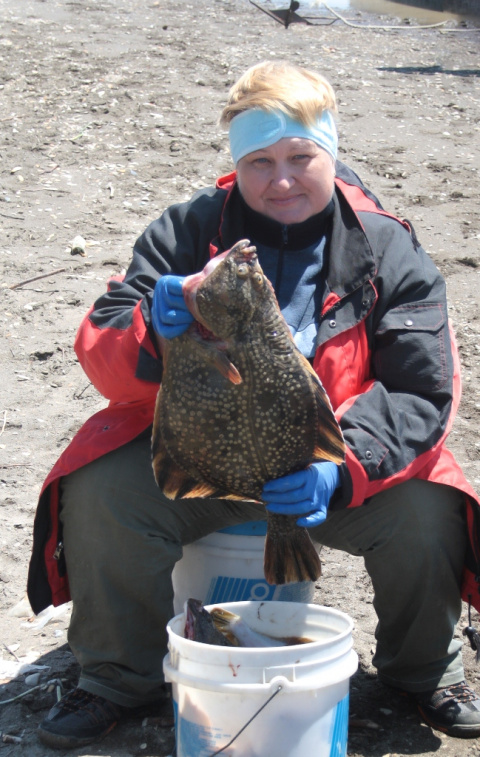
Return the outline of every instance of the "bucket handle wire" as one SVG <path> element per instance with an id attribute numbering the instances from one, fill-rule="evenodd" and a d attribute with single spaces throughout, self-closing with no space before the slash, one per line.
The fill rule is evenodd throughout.
<path id="1" fill-rule="evenodd" d="M 274 698 L 283 689 L 282 685 L 278 684 L 276 689 L 264 703 L 244 725 L 232 739 L 225 745 L 221 748 L 207 756 L 210 757 L 214 757 L 220 754 L 233 744 L 236 740 L 241 734 L 249 725 L 260 713 Z"/>

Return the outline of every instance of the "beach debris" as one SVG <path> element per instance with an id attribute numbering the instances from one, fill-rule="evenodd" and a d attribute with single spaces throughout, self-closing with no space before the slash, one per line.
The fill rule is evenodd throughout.
<path id="1" fill-rule="evenodd" d="M 85 250 L 86 246 L 86 240 L 82 236 L 78 235 L 73 238 L 73 240 L 69 243 L 70 247 L 70 255 L 79 255 L 86 258 L 86 254 Z"/>
<path id="2" fill-rule="evenodd" d="M 45 278 L 65 272 L 66 268 L 61 268 L 42 274 L 38 275 L 22 281 L 10 286 L 9 289 L 13 290 L 21 287 L 25 285 L 36 281 Z"/>
<path id="3" fill-rule="evenodd" d="M 21 744 L 23 740 L 21 736 L 17 736 L 10 734 L 6 733 L 2 733 L 2 741 L 3 743 L 12 744 Z"/>
<path id="4" fill-rule="evenodd" d="M 22 623 L 21 626 L 33 630 L 37 630 L 41 629 L 51 621 L 58 620 L 69 612 L 71 611 L 71 602 L 68 602 L 56 607 L 51 605 L 46 608 L 37 615 L 32 615 L 28 621 Z"/>
<path id="5" fill-rule="evenodd" d="M 49 666 L 45 665 L 39 665 L 34 662 L 41 655 L 36 651 L 30 651 L 25 655 L 15 660 L 6 660 L 0 659 L 0 684 L 8 683 L 10 681 L 22 675 L 27 675 L 36 672 L 40 672 L 49 670 Z"/>

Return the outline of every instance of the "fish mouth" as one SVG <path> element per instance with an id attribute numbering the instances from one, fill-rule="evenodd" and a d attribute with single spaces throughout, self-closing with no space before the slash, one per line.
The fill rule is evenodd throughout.
<path id="1" fill-rule="evenodd" d="M 184 604 L 185 626 L 184 635 L 186 639 L 195 640 L 195 625 L 196 617 L 195 613 L 198 612 L 199 606 L 201 603 L 197 600 L 190 599 Z"/>
<path id="2" fill-rule="evenodd" d="M 207 324 L 203 321 L 198 308 L 196 299 L 198 290 L 201 285 L 224 260 L 228 255 L 233 256 L 238 263 L 243 262 L 250 262 L 256 255 L 256 248 L 250 245 L 250 240 L 244 239 L 238 242 L 230 249 L 211 259 L 200 272 L 187 276 L 184 280 L 182 286 L 182 292 L 188 309 L 198 322 L 208 329 Z"/>
<path id="3" fill-rule="evenodd" d="M 182 292 L 188 309 L 197 321 L 203 323 L 197 306 L 196 297 L 198 289 L 205 280 L 218 266 L 227 256 L 229 251 L 226 251 L 210 260 L 204 268 L 200 272 L 186 276 L 182 284 Z"/>

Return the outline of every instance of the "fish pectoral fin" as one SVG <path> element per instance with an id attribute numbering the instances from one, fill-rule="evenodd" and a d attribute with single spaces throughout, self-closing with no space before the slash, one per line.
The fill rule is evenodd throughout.
<path id="1" fill-rule="evenodd" d="M 243 380 L 239 372 L 233 363 L 229 359 L 224 349 L 220 349 L 218 345 L 215 341 L 209 341 L 199 338 L 195 335 L 192 335 L 192 338 L 195 342 L 197 349 L 202 350 L 204 354 L 204 358 L 219 371 L 222 376 L 235 385 L 241 384 Z"/>
<path id="2" fill-rule="evenodd" d="M 235 385 L 241 384 L 243 380 L 240 374 L 235 366 L 224 353 L 217 351 L 217 355 L 214 361 L 214 365 L 225 378 Z"/>

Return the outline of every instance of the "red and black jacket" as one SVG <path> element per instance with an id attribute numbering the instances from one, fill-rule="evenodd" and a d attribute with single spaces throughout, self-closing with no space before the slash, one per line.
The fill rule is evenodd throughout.
<path id="1" fill-rule="evenodd" d="M 454 338 L 448 323 L 444 280 L 407 225 L 387 213 L 350 169 L 338 162 L 325 277 L 325 286 L 313 365 L 329 396 L 347 444 L 347 463 L 343 466 L 341 495 L 334 500 L 333 507 L 358 507 L 376 493 L 414 477 L 453 486 L 464 492 L 470 539 L 466 556 L 462 596 L 480 610 L 480 593 L 476 576 L 480 574 L 479 519 L 479 499 L 445 445 L 461 398 L 460 369 Z M 35 613 L 52 603 L 57 605 L 70 599 L 58 518 L 60 478 L 134 438 L 151 426 L 156 395 L 162 374 L 162 362 L 152 330 L 150 312 L 153 290 L 159 277 L 167 273 L 184 275 L 201 270 L 210 257 L 246 237 L 234 173 L 219 180 L 216 186 L 197 192 L 190 201 L 172 206 L 146 229 L 135 244 L 131 265 L 123 279 L 110 281 L 108 291 L 96 301 L 80 325 L 74 346 L 88 378 L 109 401 L 109 405 L 86 422 L 59 459 L 44 483 L 35 520 L 33 549 L 28 582 L 29 598 Z"/>

